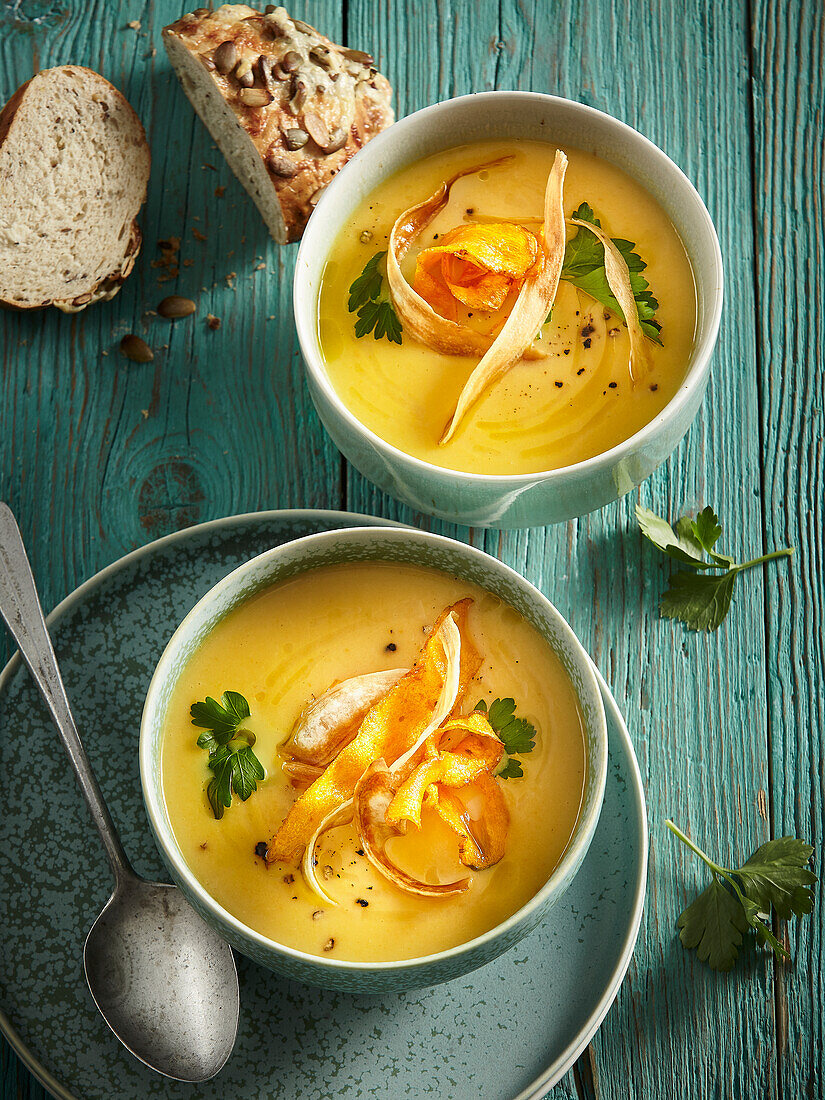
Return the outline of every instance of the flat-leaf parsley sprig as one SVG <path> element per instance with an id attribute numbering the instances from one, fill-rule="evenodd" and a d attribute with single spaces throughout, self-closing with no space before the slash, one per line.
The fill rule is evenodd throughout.
<path id="1" fill-rule="evenodd" d="M 619 317 L 623 318 L 623 312 L 610 287 L 605 268 L 604 246 L 592 233 L 580 230 L 567 243 L 560 278 L 574 285 L 611 310 Z M 659 305 L 642 273 L 648 266 L 635 251 L 635 243 L 619 238 L 611 238 L 626 262 L 642 330 L 649 339 L 661 346 L 661 326 L 655 316 Z M 601 229 L 601 223 L 590 206 L 585 202 L 573 213 L 572 218 L 593 224 Z"/>
<path id="2" fill-rule="evenodd" d="M 233 791 L 244 802 L 257 788 L 257 783 L 265 778 L 265 770 L 253 752 L 256 735 L 242 725 L 250 715 L 249 703 L 239 692 L 224 691 L 221 703 L 210 697 L 192 704 L 190 711 L 192 724 L 203 730 L 196 743 L 209 752 L 208 766 L 214 775 L 207 785 L 207 796 L 215 817 L 221 820 L 225 809 L 231 805 Z"/>
<path id="3" fill-rule="evenodd" d="M 687 948 L 696 948 L 699 959 L 715 970 L 729 971 L 736 961 L 744 935 L 749 929 L 755 931 L 758 942 L 770 948 L 778 958 L 789 958 L 787 950 L 772 932 L 769 924 L 771 908 L 780 920 L 811 913 L 813 901 L 812 887 L 818 879 L 807 865 L 813 852 L 812 846 L 797 838 L 786 836 L 771 840 L 760 846 L 741 867 L 733 869 L 719 866 L 671 821 L 667 819 L 666 826 L 710 868 L 713 882 L 680 914 L 677 923 L 682 944 Z"/>
<path id="4" fill-rule="evenodd" d="M 536 731 L 534 726 L 526 720 L 515 716 L 515 701 L 511 698 L 495 699 L 488 708 L 483 698 L 473 708 L 486 714 L 488 722 L 504 744 L 505 756 L 496 774 L 497 778 L 506 779 L 523 777 L 522 763 L 514 758 L 515 753 L 521 755 L 531 752 L 535 746 Z"/>
<path id="5" fill-rule="evenodd" d="M 402 326 L 389 299 L 382 296 L 384 278 L 378 266 L 387 254 L 386 250 L 376 253 L 367 263 L 362 272 L 349 287 L 348 312 L 357 312 L 357 320 L 355 324 L 355 336 L 360 338 L 372 332 L 376 340 L 384 337 L 391 342 L 402 344 Z"/>
<path id="6" fill-rule="evenodd" d="M 738 562 L 714 549 L 722 531 L 718 518 L 711 507 L 706 507 L 694 517 L 682 516 L 673 527 L 664 519 L 638 503 L 634 512 L 642 532 L 659 550 L 696 572 L 679 571 L 672 576 L 670 586 L 660 599 L 660 613 L 662 617 L 681 620 L 689 629 L 709 631 L 717 630 L 729 611 L 736 577 L 744 571 L 775 559 L 792 555 L 794 548 L 784 548 L 744 562 Z"/>

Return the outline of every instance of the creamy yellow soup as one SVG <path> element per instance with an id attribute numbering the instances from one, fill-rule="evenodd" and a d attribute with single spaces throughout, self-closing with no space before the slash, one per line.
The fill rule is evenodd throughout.
<path id="1" fill-rule="evenodd" d="M 636 251 L 648 265 L 644 273 L 659 304 L 662 348 L 647 340 L 651 367 L 632 384 L 628 372 L 628 334 L 621 320 L 568 282 L 561 282 L 551 318 L 535 345 L 549 353 L 545 359 L 523 360 L 485 394 L 448 445 L 438 442 L 464 385 L 479 359 L 440 354 L 404 335 L 401 344 L 354 335 L 355 314 L 347 312 L 349 287 L 375 252 L 386 249 L 391 226 L 401 212 L 431 195 L 439 184 L 463 168 L 509 154 L 512 162 L 462 179 L 454 185 L 448 205 L 423 232 L 401 267 L 412 284 L 417 252 L 432 245 L 454 226 L 484 219 L 519 222 L 537 233 L 547 179 L 557 147 L 550 144 L 522 141 L 471 144 L 434 155 L 391 177 L 375 190 L 342 231 L 330 253 L 319 295 L 319 337 L 329 378 L 344 403 L 365 426 L 406 453 L 445 468 L 484 474 L 519 474 L 558 468 L 595 456 L 623 442 L 652 420 L 674 396 L 685 374 L 693 342 L 696 317 L 694 279 L 684 246 L 664 211 L 644 188 L 616 167 L 581 150 L 565 148 L 570 161 L 563 190 L 566 217 L 587 201 L 610 236 L 636 242 Z M 459 311 L 459 321 L 489 333 L 501 315 Z"/>
<path id="2" fill-rule="evenodd" d="M 529 900 L 545 882 L 568 845 L 579 813 L 585 772 L 585 745 L 577 698 L 560 661 L 531 625 L 496 596 L 438 571 L 396 564 L 364 563 L 324 567 L 261 593 L 224 618 L 187 664 L 174 690 L 166 716 L 162 755 L 163 788 L 171 825 L 188 866 L 210 894 L 241 922 L 279 943 L 324 957 L 362 961 L 398 960 L 433 953 L 467 941 L 500 923 Z M 298 793 L 284 774 L 278 750 L 308 699 L 321 694 L 335 681 L 376 670 L 412 666 L 428 630 L 445 607 L 466 596 L 474 597 L 467 628 L 484 661 L 463 702 L 469 710 L 481 699 L 515 698 L 519 714 L 537 727 L 536 749 L 522 757 L 524 777 L 500 781 L 511 818 L 504 859 L 488 870 L 469 872 L 473 882 L 464 894 L 442 898 L 411 896 L 390 883 L 365 859 L 352 824 L 324 833 L 317 852 L 324 887 L 338 905 L 325 904 L 304 882 L 300 869 L 275 862 L 268 867 L 254 849 L 274 834 Z M 234 800 L 220 821 L 214 817 L 205 793 L 210 773 L 189 714 L 191 703 L 230 689 L 245 695 L 253 712 L 246 724 L 258 737 L 254 748 L 268 775 L 245 803 Z M 391 841 L 387 851 L 395 862 L 426 881 L 451 881 L 469 874 L 457 859 L 457 839 L 432 810 L 425 809 L 421 828 Z"/>

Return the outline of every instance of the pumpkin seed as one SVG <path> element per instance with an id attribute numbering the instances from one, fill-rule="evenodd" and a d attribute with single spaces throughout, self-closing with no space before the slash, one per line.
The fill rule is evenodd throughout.
<path id="1" fill-rule="evenodd" d="M 270 154 L 267 158 L 267 166 L 272 173 L 281 178 L 292 178 L 297 172 L 297 166 L 288 158 L 275 154 Z"/>
<path id="2" fill-rule="evenodd" d="M 370 54 L 363 51 L 348 49 L 343 49 L 341 52 L 346 59 L 366 66 L 370 66 L 374 64 L 374 58 Z"/>
<path id="3" fill-rule="evenodd" d="M 140 363 L 144 363 L 152 361 L 154 357 L 152 350 L 144 340 L 134 334 L 128 334 L 122 338 L 120 345 L 120 351 L 125 357 L 134 362 Z"/>
<path id="4" fill-rule="evenodd" d="M 328 155 L 333 153 L 339 150 L 345 146 L 347 142 L 348 135 L 347 131 L 342 128 L 337 128 L 330 136 L 330 138 L 326 145 L 323 146 L 323 151 Z"/>
<path id="5" fill-rule="evenodd" d="M 307 34 L 312 34 L 316 33 L 314 28 L 300 19 L 293 19 L 293 24 L 296 29 Z"/>
<path id="6" fill-rule="evenodd" d="M 285 131 L 284 135 L 286 147 L 290 150 L 296 150 L 303 147 L 309 139 L 307 132 L 299 128 L 290 128 Z"/>
<path id="7" fill-rule="evenodd" d="M 200 59 L 206 69 L 211 72 L 216 70 L 216 65 L 213 59 L 202 55 Z"/>
<path id="8" fill-rule="evenodd" d="M 247 106 L 253 108 L 261 108 L 270 104 L 273 99 L 272 95 L 264 89 L 251 87 L 249 88 L 243 88 L 240 93 L 240 100 Z"/>
<path id="9" fill-rule="evenodd" d="M 163 299 L 157 307 L 158 314 L 166 319 L 172 320 L 184 317 L 190 315 L 196 311 L 196 304 L 193 300 L 177 295 L 172 295 Z"/>
<path id="10" fill-rule="evenodd" d="M 225 75 L 229 73 L 236 65 L 238 60 L 237 50 L 233 41 L 227 40 L 220 44 L 215 51 L 213 55 L 213 59 L 218 71 Z"/>
<path id="11" fill-rule="evenodd" d="M 287 72 L 294 72 L 301 66 L 301 56 L 295 51 L 289 50 L 284 56 L 281 61 L 281 67 Z"/>

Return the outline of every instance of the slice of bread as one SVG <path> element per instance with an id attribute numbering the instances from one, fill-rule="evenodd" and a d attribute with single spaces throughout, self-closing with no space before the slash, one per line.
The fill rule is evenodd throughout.
<path id="1" fill-rule="evenodd" d="M 214 11 L 201 8 L 163 29 L 163 41 L 185 92 L 235 174 L 255 202 L 272 236 L 279 244 L 299 239 L 324 187 L 362 145 L 393 122 L 390 84 L 376 70 L 369 54 L 338 46 L 303 21 L 290 18 L 284 8 L 269 4 L 264 14 L 244 4 L 223 5 Z"/>
<path id="2" fill-rule="evenodd" d="M 141 122 L 122 94 L 97 73 L 83 67 L 67 66 L 41 71 L 18 89 L 0 114 L 0 304 L 24 310 L 52 305 L 72 313 L 92 302 L 113 297 L 133 267 L 142 239 L 135 219 L 144 200 L 150 167 L 150 154 Z"/>

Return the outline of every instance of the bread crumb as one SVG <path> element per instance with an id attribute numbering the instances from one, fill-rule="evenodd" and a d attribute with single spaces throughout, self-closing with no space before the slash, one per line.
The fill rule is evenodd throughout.
<path id="1" fill-rule="evenodd" d="M 225 280 L 226 284 L 229 288 L 234 289 L 234 282 L 237 277 L 236 272 L 232 271 L 227 275 L 225 276 Z"/>
<path id="2" fill-rule="evenodd" d="M 209 329 L 213 330 L 218 330 L 221 326 L 221 319 L 210 313 L 206 316 L 206 323 Z"/>
<path id="3" fill-rule="evenodd" d="M 192 259 L 188 259 L 183 261 L 183 266 L 185 267 L 189 267 L 193 265 L 194 264 L 194 260 Z"/>
<path id="4" fill-rule="evenodd" d="M 257 265 L 256 270 L 260 271 L 261 270 L 265 270 L 266 268 L 266 264 L 262 262 Z"/>
<path id="5" fill-rule="evenodd" d="M 202 242 L 207 240 L 207 236 L 194 227 L 192 230 L 192 236 L 197 240 Z"/>
<path id="6" fill-rule="evenodd" d="M 171 236 L 167 239 L 159 239 L 157 243 L 158 247 L 161 251 L 161 258 L 151 261 L 151 267 L 164 269 L 164 275 L 158 277 L 159 284 L 168 281 L 176 277 L 179 272 L 177 254 L 180 248 L 180 237 Z"/>
<path id="7" fill-rule="evenodd" d="M 127 23 L 127 28 L 137 31 L 141 29 L 141 24 L 140 20 L 132 20 Z"/>
<path id="8" fill-rule="evenodd" d="M 148 419 L 149 415 L 149 410 L 147 409 L 141 409 L 141 413 L 144 419 Z M 205 843 L 201 845 L 202 848 L 206 848 L 206 844 Z"/>
<path id="9" fill-rule="evenodd" d="M 225 186 L 217 186 L 214 193 L 216 197 L 220 198 L 224 196 L 226 188 Z"/>

